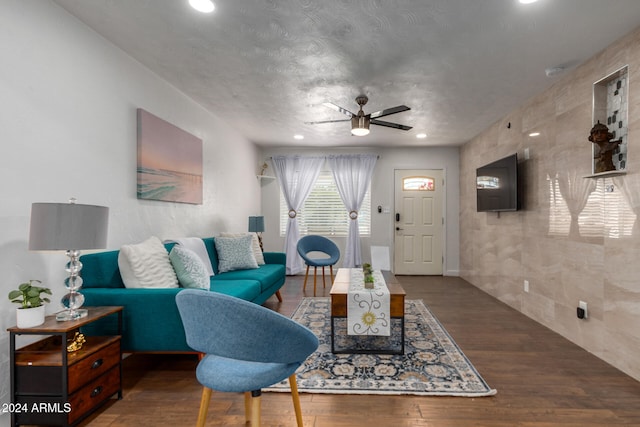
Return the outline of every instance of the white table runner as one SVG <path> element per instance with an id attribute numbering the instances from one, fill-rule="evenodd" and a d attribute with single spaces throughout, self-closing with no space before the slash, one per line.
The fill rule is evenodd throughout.
<path id="1" fill-rule="evenodd" d="M 348 335 L 367 335 L 390 336 L 390 293 L 387 287 L 383 276 L 381 272 L 377 270 L 373 272 L 374 282 L 374 289 L 366 289 L 364 286 L 364 272 L 360 269 L 350 269 L 350 280 L 347 298 L 347 331 Z"/>

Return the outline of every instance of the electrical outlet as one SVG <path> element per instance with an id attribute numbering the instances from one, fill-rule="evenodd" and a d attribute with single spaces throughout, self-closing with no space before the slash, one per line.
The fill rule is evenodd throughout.
<path id="1" fill-rule="evenodd" d="M 583 319 L 587 319 L 588 317 L 588 312 L 587 308 L 588 308 L 587 302 L 581 301 L 579 301 L 579 305 L 578 307 L 583 310 L 584 314 Z"/>
<path id="2" fill-rule="evenodd" d="M 524 292 L 528 293 L 529 291 L 529 282 L 528 280 L 524 280 Z"/>

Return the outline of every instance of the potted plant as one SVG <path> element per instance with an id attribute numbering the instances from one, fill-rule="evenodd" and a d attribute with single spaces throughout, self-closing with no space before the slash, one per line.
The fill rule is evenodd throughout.
<path id="1" fill-rule="evenodd" d="M 372 268 L 371 264 L 367 263 L 365 263 L 362 265 L 362 269 L 365 276 L 368 275 L 370 275 L 372 272 Z"/>
<path id="2" fill-rule="evenodd" d="M 374 277 L 370 274 L 369 274 L 364 277 L 364 285 L 365 289 L 373 289 L 374 287 Z"/>
<path id="3" fill-rule="evenodd" d="M 53 295 L 50 289 L 34 285 L 34 283 L 40 284 L 41 281 L 33 279 L 19 285 L 18 289 L 10 291 L 8 295 L 9 300 L 14 303 L 20 304 L 16 311 L 17 325 L 20 328 L 28 328 L 40 325 L 44 322 L 45 315 L 44 304 L 50 302 L 49 298 L 41 294 Z"/>

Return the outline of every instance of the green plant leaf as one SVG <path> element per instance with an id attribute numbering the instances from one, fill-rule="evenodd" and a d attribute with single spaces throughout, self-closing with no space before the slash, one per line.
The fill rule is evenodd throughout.
<path id="1" fill-rule="evenodd" d="M 11 302 L 16 302 L 17 300 L 15 299 L 23 295 L 21 291 L 17 290 L 14 290 L 9 292 L 8 298 L 11 300 L 14 300 Z"/>

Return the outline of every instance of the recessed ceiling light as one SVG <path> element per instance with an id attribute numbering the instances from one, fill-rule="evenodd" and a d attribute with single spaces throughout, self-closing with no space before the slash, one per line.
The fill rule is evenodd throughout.
<path id="1" fill-rule="evenodd" d="M 210 13 L 214 11 L 215 7 L 215 6 L 211 0 L 189 0 L 189 4 L 195 9 L 203 13 Z"/>
<path id="2" fill-rule="evenodd" d="M 427 134 L 425 133 L 420 133 L 416 135 L 416 138 L 421 139 L 423 139 L 427 137 Z"/>
<path id="3" fill-rule="evenodd" d="M 297 135 L 294 135 L 294 139 L 299 140 L 300 140 L 304 139 L 304 136 L 299 134 L 295 134 Z"/>
<path id="4" fill-rule="evenodd" d="M 524 4 L 528 4 L 537 2 L 539 0 L 519 0 L 519 3 Z"/>
<path id="5" fill-rule="evenodd" d="M 536 137 L 540 135 L 540 132 L 533 132 L 528 135 L 531 137 Z"/>

